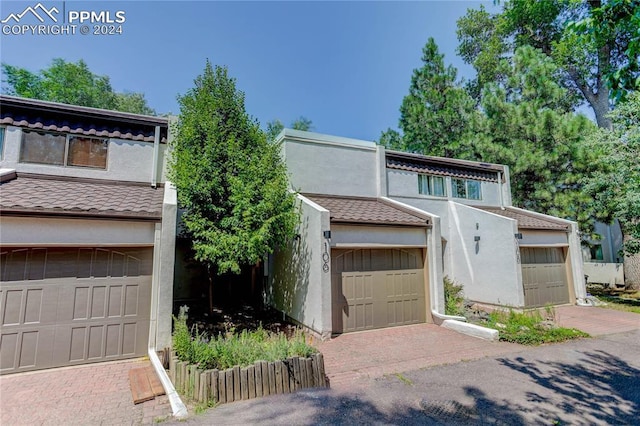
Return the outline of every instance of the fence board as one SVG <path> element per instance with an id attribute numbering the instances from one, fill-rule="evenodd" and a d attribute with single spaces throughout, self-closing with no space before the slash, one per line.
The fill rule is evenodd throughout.
<path id="1" fill-rule="evenodd" d="M 265 361 L 260 361 L 260 364 L 262 372 L 263 394 L 265 396 L 271 395 L 270 390 L 269 378 L 268 367 L 268 363 Z"/>
<path id="2" fill-rule="evenodd" d="M 240 370 L 240 382 L 241 400 L 245 400 L 249 399 L 248 394 L 249 396 L 248 387 L 248 372 L 246 367 Z"/>
<path id="3" fill-rule="evenodd" d="M 256 397 L 262 397 L 263 395 L 263 383 L 262 374 L 261 363 L 257 362 L 255 365 L 255 373 L 256 393 Z"/>
<path id="4" fill-rule="evenodd" d="M 241 400 L 240 379 L 240 367 L 238 366 L 234 366 L 232 370 L 233 372 L 233 387 L 234 401 L 238 401 Z"/>
<path id="5" fill-rule="evenodd" d="M 307 358 L 301 361 L 305 363 L 306 369 L 306 387 L 313 387 L 313 369 L 312 362 L 311 358 Z"/>
<path id="6" fill-rule="evenodd" d="M 282 362 L 278 361 L 276 361 L 275 363 L 274 361 L 275 377 L 275 382 L 276 394 L 282 394 L 283 392 L 282 375 Z"/>
<path id="7" fill-rule="evenodd" d="M 197 400 L 198 401 L 202 401 L 202 397 L 201 392 L 202 388 L 200 379 L 201 377 L 201 373 L 204 372 L 200 369 L 196 368 L 194 370 L 194 393 L 193 398 Z"/>
<path id="8" fill-rule="evenodd" d="M 219 374 L 218 386 L 218 390 L 219 402 L 221 403 L 225 403 L 227 402 L 226 393 L 226 376 L 225 371 L 220 371 Z"/>
<path id="9" fill-rule="evenodd" d="M 229 369 L 224 371 L 225 372 L 226 380 L 226 396 L 227 402 L 232 402 L 235 400 L 234 385 L 233 369 Z"/>
<path id="10" fill-rule="evenodd" d="M 273 362 L 269 362 L 268 365 L 269 385 L 269 391 L 272 396 L 276 393 L 275 374 L 275 367 Z"/>
<path id="11" fill-rule="evenodd" d="M 256 396 L 256 390 L 255 371 L 255 367 L 256 366 L 252 365 L 247 367 L 247 371 L 248 381 L 247 383 L 248 387 L 248 398 L 253 400 Z"/>
<path id="12" fill-rule="evenodd" d="M 324 362 L 322 353 L 316 353 L 315 357 L 318 363 L 318 367 L 320 379 L 320 386 L 322 387 L 326 387 L 327 385 L 326 377 L 325 375 Z"/>
<path id="13" fill-rule="evenodd" d="M 213 369 L 211 373 L 211 391 L 210 396 L 211 396 L 210 400 L 214 402 L 219 402 L 219 372 L 217 369 Z"/>
<path id="14" fill-rule="evenodd" d="M 284 360 L 281 364 L 282 364 L 282 377 L 283 393 L 288 394 L 286 393 L 290 393 L 290 377 L 289 373 L 288 360 Z"/>
<path id="15" fill-rule="evenodd" d="M 302 359 L 298 359 L 298 361 L 300 369 L 300 378 L 301 388 L 306 388 L 308 387 L 307 372 L 307 366 L 306 362 Z"/>
<path id="16" fill-rule="evenodd" d="M 294 379 L 294 386 L 292 390 L 297 390 L 301 388 L 301 384 L 300 377 L 301 379 L 299 358 L 297 357 L 296 357 L 292 359 L 293 363 Z"/>

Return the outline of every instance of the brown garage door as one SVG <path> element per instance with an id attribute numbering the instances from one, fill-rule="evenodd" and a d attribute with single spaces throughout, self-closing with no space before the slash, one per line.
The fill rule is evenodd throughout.
<path id="1" fill-rule="evenodd" d="M 3 248 L 0 274 L 0 319 L 2 327 L 0 335 L 0 374 L 141 356 L 147 353 L 151 294 L 152 248 Z"/>
<path id="2" fill-rule="evenodd" d="M 339 333 L 426 322 L 426 304 L 422 249 L 357 249 L 355 250 L 332 250 L 332 265 L 333 333 Z"/>
<path id="3" fill-rule="evenodd" d="M 521 254 L 522 272 L 526 307 L 538 307 L 550 304 L 563 304 L 569 302 L 569 296 L 567 275 L 564 252 L 562 248 L 521 248 Z"/>

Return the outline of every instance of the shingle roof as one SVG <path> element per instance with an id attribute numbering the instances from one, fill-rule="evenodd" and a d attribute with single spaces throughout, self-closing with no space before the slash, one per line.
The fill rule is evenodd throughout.
<path id="1" fill-rule="evenodd" d="M 161 187 L 154 189 L 150 185 L 137 183 L 46 176 L 40 175 L 27 175 L 18 173 L 17 178 L 0 183 L 0 214 L 34 214 L 121 218 L 135 218 L 147 220 L 161 220 L 162 208 L 164 192 Z"/>
<path id="2" fill-rule="evenodd" d="M 558 220 L 542 218 L 528 212 L 524 212 L 508 208 L 502 209 L 498 207 L 473 206 L 479 209 L 505 217 L 517 220 L 519 229 L 551 230 L 554 231 L 566 231 L 569 229 L 569 225 Z"/>
<path id="3" fill-rule="evenodd" d="M 311 194 L 302 194 L 307 198 L 326 209 L 330 211 L 330 219 L 332 223 L 349 223 L 370 224 L 397 225 L 426 227 L 430 225 L 428 216 L 419 214 L 408 209 L 406 210 L 384 200 L 376 198 L 348 197 L 327 195 Z"/>

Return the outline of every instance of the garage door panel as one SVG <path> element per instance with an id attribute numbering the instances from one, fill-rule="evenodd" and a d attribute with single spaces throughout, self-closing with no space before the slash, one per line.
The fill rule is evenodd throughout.
<path id="1" fill-rule="evenodd" d="M 536 307 L 543 306 L 547 304 L 561 304 L 569 302 L 569 297 L 567 275 L 563 252 L 561 248 L 521 248 L 522 270 L 522 275 L 525 298 L 525 306 L 530 307 Z"/>
<path id="2" fill-rule="evenodd" d="M 22 371 L 145 355 L 147 351 L 151 293 L 151 275 L 126 276 L 128 270 L 137 274 L 149 272 L 152 259 L 152 248 L 116 249 L 65 248 L 61 249 L 18 249 L 3 252 L 3 260 L 13 271 L 3 271 L 2 276 L 12 280 L 0 283 L 0 320 L 2 324 L 0 369 L 2 373 Z M 93 277 L 94 273 L 107 275 L 103 277 Z M 42 276 L 46 279 L 23 279 Z M 110 273 L 124 276 L 111 277 Z M 88 261 L 89 265 L 79 265 Z"/>

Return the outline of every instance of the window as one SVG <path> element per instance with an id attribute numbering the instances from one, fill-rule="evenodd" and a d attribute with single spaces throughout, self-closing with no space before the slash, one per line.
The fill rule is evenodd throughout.
<path id="1" fill-rule="evenodd" d="M 108 140 L 52 133 L 29 131 L 23 130 L 22 135 L 22 143 L 20 157 L 21 162 L 52 165 L 85 167 L 106 169 L 108 148 Z"/>
<path id="2" fill-rule="evenodd" d="M 452 196 L 456 198 L 464 198 L 474 200 L 482 200 L 481 187 L 481 182 L 475 180 L 463 179 L 451 178 L 452 186 Z"/>
<path id="3" fill-rule="evenodd" d="M 445 183 L 444 177 L 439 176 L 425 175 L 418 175 L 419 191 L 420 194 L 427 195 L 442 197 L 446 196 Z"/>
<path id="4" fill-rule="evenodd" d="M 599 244 L 595 245 L 590 246 L 591 258 L 590 260 L 596 260 L 603 261 L 604 257 L 603 256 L 602 246 Z"/>
<path id="5" fill-rule="evenodd" d="M 0 160 L 4 159 L 3 158 L 4 139 L 5 128 L 1 127 L 0 128 Z"/>

